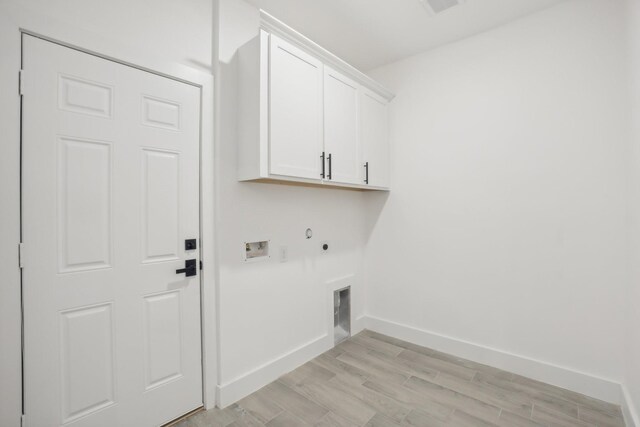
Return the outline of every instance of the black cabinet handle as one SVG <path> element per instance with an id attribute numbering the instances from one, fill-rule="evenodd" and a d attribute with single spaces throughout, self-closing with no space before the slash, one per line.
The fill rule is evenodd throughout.
<path id="1" fill-rule="evenodd" d="M 325 176 L 325 152 L 323 151 L 320 157 L 322 162 L 322 169 L 321 176 L 324 180 Z"/>
<path id="2" fill-rule="evenodd" d="M 365 178 L 364 182 L 367 184 L 369 184 L 369 162 L 366 162 L 364 166 L 365 168 Z"/>
<path id="3" fill-rule="evenodd" d="M 332 180 L 332 154 L 329 154 L 328 157 L 329 168 L 328 179 L 331 180 Z"/>
<path id="4" fill-rule="evenodd" d="M 180 274 L 185 273 L 185 276 L 188 277 L 196 276 L 197 274 L 197 266 L 196 259 L 192 259 L 190 260 L 185 260 L 185 268 L 176 270 L 176 274 Z"/>

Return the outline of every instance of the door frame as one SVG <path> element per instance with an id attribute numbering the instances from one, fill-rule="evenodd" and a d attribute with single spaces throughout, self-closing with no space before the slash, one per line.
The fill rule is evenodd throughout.
<path id="1" fill-rule="evenodd" d="M 198 87 L 201 93 L 200 112 L 200 222 L 201 258 L 204 268 L 201 272 L 201 323 L 203 390 L 203 402 L 206 409 L 217 406 L 218 360 L 217 308 L 217 280 L 218 274 L 215 239 L 214 128 L 214 75 L 205 71 L 157 57 L 142 50 L 130 47 L 64 23 L 9 2 L 1 2 L 0 8 L 0 88 L 0 118 L 0 126 L 2 138 L 0 145 L 0 192 L 2 199 L 0 206 L 0 266 L 4 275 L 0 285 L 0 348 L 0 376 L 4 379 L 0 384 L 0 425 L 11 427 L 20 425 L 23 411 L 22 372 L 22 318 L 21 273 L 18 252 L 21 235 L 21 189 L 20 180 L 21 158 L 21 98 L 19 94 L 19 73 L 22 63 L 22 36 L 26 34 L 118 63 Z"/>

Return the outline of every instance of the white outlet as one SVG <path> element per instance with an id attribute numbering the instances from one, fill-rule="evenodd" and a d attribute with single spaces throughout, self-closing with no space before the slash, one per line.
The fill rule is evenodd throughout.
<path id="1" fill-rule="evenodd" d="M 281 246 L 280 249 L 280 262 L 286 262 L 288 259 L 288 247 L 286 246 Z"/>

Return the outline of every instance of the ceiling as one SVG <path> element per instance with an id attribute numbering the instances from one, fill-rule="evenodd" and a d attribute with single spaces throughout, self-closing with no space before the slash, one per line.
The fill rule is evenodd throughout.
<path id="1" fill-rule="evenodd" d="M 470 36 L 551 6 L 564 0 L 468 0 L 463 4 L 432 16 L 418 0 L 245 0 L 266 11 L 361 70 L 367 71 L 432 48 Z"/>

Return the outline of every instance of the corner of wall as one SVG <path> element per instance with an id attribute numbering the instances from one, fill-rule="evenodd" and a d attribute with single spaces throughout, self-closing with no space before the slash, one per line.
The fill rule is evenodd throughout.
<path id="1" fill-rule="evenodd" d="M 621 391 L 622 395 L 621 400 L 621 406 L 624 418 L 625 423 L 627 427 L 640 427 L 640 417 L 638 411 L 633 402 L 630 394 L 628 389 L 623 383 L 621 386 Z"/>
<path id="2" fill-rule="evenodd" d="M 533 379 L 615 404 L 623 404 L 630 401 L 627 396 L 621 397 L 621 386 L 618 382 L 543 361 L 511 353 L 505 351 L 416 328 L 387 320 L 374 317 L 366 317 L 364 321 L 367 329 L 423 346 L 521 375 Z M 633 413 L 632 407 L 628 410 Z"/>

